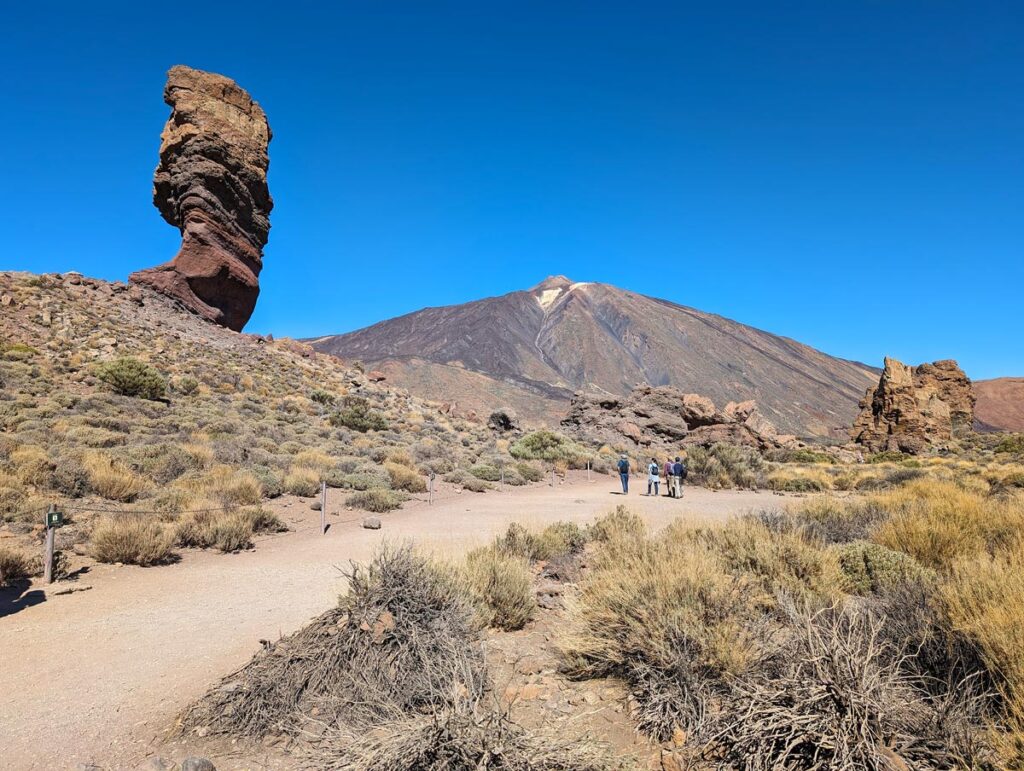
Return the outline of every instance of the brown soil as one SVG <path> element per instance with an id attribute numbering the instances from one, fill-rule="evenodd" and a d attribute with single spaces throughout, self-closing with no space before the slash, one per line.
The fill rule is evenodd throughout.
<path id="1" fill-rule="evenodd" d="M 319 535 L 319 517 L 302 498 L 280 501 L 278 512 L 294 530 L 261 539 L 255 550 L 233 555 L 188 550 L 177 565 L 149 568 L 81 563 L 78 578 L 49 587 L 38 584 L 0 595 L 0 651 L 5 652 L 0 674 L 0 734 L 3 738 L 5 768 L 71 768 L 90 762 L 104 768 L 134 768 L 155 755 L 179 759 L 197 752 L 210 753 L 219 769 L 288 768 L 292 763 L 275 748 L 243 748 L 226 743 L 166 743 L 176 715 L 220 677 L 246 662 L 261 643 L 294 631 L 333 604 L 344 587 L 339 567 L 351 560 L 366 560 L 382 541 L 410 539 L 453 556 L 492 538 L 512 521 L 538 526 L 561 519 L 586 522 L 624 501 L 657 528 L 680 516 L 715 519 L 783 502 L 769 493 L 689 489 L 683 502 L 632 493 L 628 498 L 611 493 L 614 481 L 575 471 L 564 484 L 482 494 L 445 492 L 431 507 L 419 500 L 383 517 L 382 530 L 362 530 L 360 513 L 341 509 L 339 492 L 328 506 L 329 533 Z M 522 721 L 558 719 L 609 740 L 624 753 L 657 751 L 634 738 L 614 683 L 569 684 L 554 673 L 550 628 L 559 615 L 552 609 L 521 633 L 489 635 L 489 651 L 500 683 L 504 677 L 513 693 L 524 685 L 534 686 L 516 698 L 524 707 Z M 56 595 L 65 586 L 91 589 Z"/>

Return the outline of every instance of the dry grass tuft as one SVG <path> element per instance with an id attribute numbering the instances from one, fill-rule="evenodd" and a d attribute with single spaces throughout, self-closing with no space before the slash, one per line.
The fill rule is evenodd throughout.
<path id="1" fill-rule="evenodd" d="M 147 481 L 121 462 L 109 456 L 97 453 L 89 453 L 84 456 L 83 464 L 91 489 L 98 495 L 109 500 L 128 503 L 133 501 L 149 488 Z"/>
<path id="2" fill-rule="evenodd" d="M 495 547 L 484 547 L 472 551 L 467 555 L 462 572 L 465 585 L 477 608 L 477 615 L 482 625 L 509 631 L 520 629 L 534 617 L 537 608 L 529 562 L 522 556 L 506 553 Z"/>
<path id="3" fill-rule="evenodd" d="M 417 471 L 406 466 L 391 462 L 386 462 L 385 468 L 389 478 L 392 489 L 405 491 L 411 493 L 419 493 L 426 492 L 427 488 L 426 480 Z"/>
<path id="4" fill-rule="evenodd" d="M 174 535 L 159 522 L 139 515 L 125 514 L 116 514 L 100 520 L 93 529 L 91 536 L 92 555 L 100 562 L 133 564 L 147 566 L 165 563 L 173 558 Z"/>
<path id="5" fill-rule="evenodd" d="M 0 544 L 0 587 L 12 581 L 29 577 L 36 572 L 36 560 L 28 554 L 20 549 Z"/>

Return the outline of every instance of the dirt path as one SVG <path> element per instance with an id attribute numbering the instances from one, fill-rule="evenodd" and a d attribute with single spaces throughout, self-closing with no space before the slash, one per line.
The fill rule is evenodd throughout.
<path id="1" fill-rule="evenodd" d="M 777 505 L 785 501 L 768 493 L 688 491 L 685 501 L 609 494 L 613 484 L 606 476 L 587 482 L 583 474 L 558 487 L 539 486 L 502 493 L 454 495 L 429 506 L 415 501 L 400 511 L 384 516 L 382 530 L 363 530 L 357 522 L 340 522 L 358 514 L 341 511 L 327 535 L 318 534 L 315 515 L 304 502 L 283 509 L 296 530 L 260 540 L 255 550 L 234 555 L 190 551 L 175 565 L 149 569 L 96 565 L 77 581 L 93 588 L 36 603 L 0 601 L 0 637 L 0 764 L 6 769 L 63 769 L 93 762 L 104 768 L 131 768 L 177 713 L 221 676 L 246 662 L 264 640 L 290 633 L 334 603 L 344 584 L 337 566 L 368 558 L 382 541 L 411 538 L 454 556 L 489 539 L 513 520 L 539 526 L 562 518 L 585 522 L 625 501 L 655 528 L 680 515 L 719 519 L 753 508 Z M 41 586 L 32 586 L 24 598 L 42 599 Z"/>

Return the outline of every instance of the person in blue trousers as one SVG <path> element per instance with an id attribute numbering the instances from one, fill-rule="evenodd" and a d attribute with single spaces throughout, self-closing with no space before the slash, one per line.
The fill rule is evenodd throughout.
<path id="1" fill-rule="evenodd" d="M 617 466 L 620 476 L 622 487 L 622 491 L 624 495 L 628 495 L 628 491 L 630 471 L 630 464 L 627 455 L 623 454 L 618 462 Z"/>

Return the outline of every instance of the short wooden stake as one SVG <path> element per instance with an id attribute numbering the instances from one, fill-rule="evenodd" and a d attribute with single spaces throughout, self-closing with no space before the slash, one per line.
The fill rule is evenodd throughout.
<path id="1" fill-rule="evenodd" d="M 432 505 L 434 489 L 435 474 L 433 472 L 429 475 L 428 484 L 428 505 Z"/>
<path id="2" fill-rule="evenodd" d="M 321 533 L 322 535 L 326 533 L 327 526 L 326 521 L 327 499 L 327 488 L 326 481 L 322 481 L 321 486 Z"/>
<path id="3" fill-rule="evenodd" d="M 55 548 L 55 532 L 56 528 L 50 524 L 51 518 L 48 514 L 46 524 L 45 548 L 44 557 L 44 579 L 45 583 L 49 584 L 53 582 L 54 554 Z M 55 507 L 52 503 L 49 508 L 49 515 L 56 511 Z"/>

